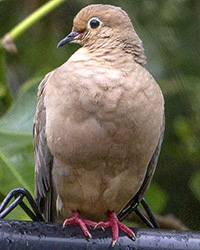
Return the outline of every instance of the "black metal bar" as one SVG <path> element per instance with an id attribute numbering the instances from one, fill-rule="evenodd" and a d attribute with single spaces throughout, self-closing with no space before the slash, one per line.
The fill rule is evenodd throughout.
<path id="1" fill-rule="evenodd" d="M 146 212 L 149 217 L 150 218 L 145 217 L 147 216 L 141 212 L 138 208 L 139 203 L 135 198 L 135 201 L 132 200 L 132 204 L 127 204 L 118 215 L 118 219 L 121 221 L 122 221 L 128 217 L 128 215 L 132 213 L 132 212 L 136 212 L 135 213 L 148 227 L 153 228 L 159 228 L 159 226 L 145 199 L 143 198 L 141 201 L 141 203 L 144 208 Z"/>
<path id="2" fill-rule="evenodd" d="M 141 203 L 150 220 L 153 225 L 154 228 L 159 228 L 159 225 L 154 216 L 149 206 L 148 205 L 148 204 L 145 199 L 146 198 L 142 198 Z"/>
<path id="3" fill-rule="evenodd" d="M 4 218 L 18 205 L 22 208 L 27 215 L 34 221 L 44 221 L 43 216 L 41 215 L 37 206 L 31 195 L 26 189 L 22 188 L 16 188 L 18 189 L 13 189 L 5 198 L 0 206 L 0 219 Z M 148 218 L 137 208 L 139 203 L 137 197 L 135 197 L 126 205 L 118 215 L 118 219 L 121 221 L 129 215 L 133 211 L 142 219 L 145 224 L 151 228 L 157 228 L 159 227 L 147 203 L 144 198 L 141 200 L 141 204 L 142 204 L 149 218 Z M 33 211 L 22 201 L 24 197 L 26 197 Z M 6 206 L 8 205 L 12 198 L 16 198 L 15 199 L 7 208 Z"/>
<path id="4" fill-rule="evenodd" d="M 172 249 L 179 250 L 186 249 L 195 250 L 200 249 L 200 232 L 176 231 L 172 231 L 153 229 L 133 229 L 136 235 L 136 240 L 133 241 L 120 231 L 119 239 L 113 249 L 111 246 L 111 230 L 107 229 L 103 231 L 99 229 L 94 230 L 90 229 L 93 239 L 89 240 L 84 236 L 81 230 L 78 226 L 68 226 L 63 229 L 61 224 L 57 224 L 41 222 L 10 221 L 5 220 L 0 220 L 0 249 L 19 250 L 28 250 L 32 249 L 43 250 L 57 249 L 55 250 L 67 249 L 71 250 L 76 249 L 76 250 L 93 249 L 112 249 L 117 250 L 121 249 L 150 250 L 159 250 Z"/>
<path id="5" fill-rule="evenodd" d="M 19 205 L 25 212 L 33 221 L 42 221 L 44 220 L 39 220 L 38 218 L 29 208 L 22 200 L 21 203 Z"/>
<path id="6" fill-rule="evenodd" d="M 34 212 L 38 219 L 36 220 L 44 221 L 44 219 L 39 210 L 34 200 L 31 195 L 26 189 L 22 188 L 16 188 L 18 189 L 14 189 L 17 194 L 20 193 L 24 195 L 24 197 L 26 197 Z"/>
<path id="7" fill-rule="evenodd" d="M 130 200 L 132 201 L 129 201 L 126 205 L 120 212 L 118 215 L 118 219 L 121 221 L 122 221 L 127 218 L 129 214 L 135 210 L 139 204 L 138 200 L 134 197 L 134 198 Z"/>
<path id="8" fill-rule="evenodd" d="M 154 228 L 154 225 L 150 222 L 152 221 L 148 220 L 148 218 L 137 208 L 135 208 L 134 211 L 136 214 L 148 227 L 153 228 Z"/>
<path id="9" fill-rule="evenodd" d="M 9 193 L 2 202 L 0 206 L 0 213 L 3 212 L 10 201 L 13 197 L 13 190 L 10 192 Z"/>
<path id="10" fill-rule="evenodd" d="M 3 210 L 0 215 L 0 219 L 2 219 L 6 217 L 22 200 L 23 198 L 23 196 L 18 196 L 15 201 L 13 201 L 11 205 L 7 208 L 4 208 L 5 207 L 4 205 L 8 202 L 6 201 L 2 206 L 4 209 Z"/>
<path id="11" fill-rule="evenodd" d="M 10 192 L 9 193 L 2 202 L 0 206 L 0 219 L 5 218 L 18 204 L 30 218 L 35 221 L 44 221 L 43 217 L 40 212 L 37 206 L 37 205 L 31 195 L 26 189 L 22 188 L 18 188 L 14 189 Z M 33 211 L 33 213 L 30 209 L 22 200 L 26 197 Z M 15 199 L 7 208 L 7 206 L 13 197 Z"/>
<path id="12" fill-rule="evenodd" d="M 156 220 L 145 199 L 143 197 L 140 201 L 143 207 L 144 208 L 147 215 L 147 216 L 141 212 L 138 208 L 139 202 L 137 196 L 130 200 L 118 215 L 118 219 L 121 221 L 122 221 L 128 217 L 128 215 L 132 213 L 132 212 L 136 212 L 135 213 L 148 227 L 153 228 L 159 228 L 159 225 Z"/>

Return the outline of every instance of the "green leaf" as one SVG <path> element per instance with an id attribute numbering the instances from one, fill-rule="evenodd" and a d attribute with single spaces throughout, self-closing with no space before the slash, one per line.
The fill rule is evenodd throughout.
<path id="1" fill-rule="evenodd" d="M 37 86 L 41 79 L 39 78 L 40 79 L 36 79 L 29 81 L 23 85 L 24 86 L 20 89 L 18 97 L 16 101 L 8 111 L 3 118 L 0 119 L 0 133 L 3 132 L 3 133 L 7 132 L 12 134 L 17 132 L 17 134 L 29 135 L 32 134 L 33 117 L 34 117 L 35 110 L 37 98 Z"/>
<path id="2" fill-rule="evenodd" d="M 0 190 L 4 195 L 12 189 L 18 187 L 23 187 L 29 190 L 33 190 L 31 185 L 32 181 L 29 181 L 34 178 L 30 178 L 30 171 L 33 176 L 33 158 L 32 139 L 31 135 L 23 136 L 11 134 L 6 134 L 0 133 L 0 186 Z"/>
<path id="3" fill-rule="evenodd" d="M 33 196 L 34 184 L 34 157 L 33 150 L 32 127 L 34 114 L 36 105 L 37 93 L 37 87 L 40 79 L 34 79 L 25 84 L 21 89 L 18 97 L 16 101 L 5 115 L 4 117 L 0 119 L 0 191 L 4 196 L 8 194 L 13 188 L 17 188 L 21 187 L 25 188 L 30 191 Z"/>

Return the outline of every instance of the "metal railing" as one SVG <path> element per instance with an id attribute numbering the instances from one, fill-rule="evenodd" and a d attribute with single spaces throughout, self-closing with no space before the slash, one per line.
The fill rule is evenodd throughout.
<path id="1" fill-rule="evenodd" d="M 34 200 L 28 191 L 22 188 L 18 188 L 11 191 L 4 199 L 0 206 L 0 250 L 8 249 L 13 250 L 33 249 L 42 250 L 77 249 L 117 249 L 128 250 L 135 249 L 146 250 L 179 249 L 200 250 L 200 232 L 168 230 L 152 229 L 140 229 L 132 228 L 132 229 L 136 235 L 136 240 L 134 241 L 121 231 L 119 237 L 118 241 L 114 247 L 111 247 L 112 233 L 110 229 L 103 231 L 99 229 L 94 230 L 90 229 L 93 239 L 87 239 L 83 234 L 79 226 L 68 226 L 63 228 L 61 224 L 49 223 L 45 223 L 43 217 L 40 213 Z M 151 228 L 157 228 L 158 225 L 144 198 L 140 201 L 146 212 L 146 216 L 137 208 L 138 204 L 137 200 L 132 200 L 131 203 L 126 206 L 117 217 L 121 220 L 128 215 L 128 211 L 133 210 L 145 224 Z M 17 221 L 1 220 L 7 216 L 18 204 L 28 215 L 33 221 Z M 26 198 L 31 208 L 26 205 L 22 199 Z M 14 198 L 13 202 L 10 201 Z"/>
<path id="2" fill-rule="evenodd" d="M 73 250 L 96 249 L 132 250 L 151 250 L 174 249 L 178 250 L 185 249 L 195 250 L 200 249 L 200 233 L 183 231 L 172 231 L 156 229 L 132 229 L 136 235 L 136 240 L 134 241 L 130 239 L 121 231 L 118 241 L 114 247 L 111 247 L 112 235 L 111 230 L 107 229 L 103 231 L 99 229 L 94 230 L 90 229 L 93 239 L 89 240 L 83 234 L 81 230 L 78 226 L 70 226 L 63 228 L 61 224 L 48 223 L 42 222 L 12 221 L 4 220 L 0 220 L 0 249 L 4 250 L 28 250 L 32 249 L 43 250 L 59 250 L 68 249 Z"/>

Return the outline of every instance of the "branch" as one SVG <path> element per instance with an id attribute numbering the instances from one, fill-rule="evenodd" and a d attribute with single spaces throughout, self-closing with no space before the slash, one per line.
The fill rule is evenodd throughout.
<path id="1" fill-rule="evenodd" d="M 30 27 L 35 23 L 37 22 L 46 15 L 57 7 L 59 6 L 67 0 L 51 0 L 49 1 L 34 12 L 17 25 L 1 39 L 1 41 L 0 50 L 4 48 L 10 52 L 12 53 L 16 53 L 17 51 L 17 49 L 13 41 L 15 40 L 22 34 Z"/>

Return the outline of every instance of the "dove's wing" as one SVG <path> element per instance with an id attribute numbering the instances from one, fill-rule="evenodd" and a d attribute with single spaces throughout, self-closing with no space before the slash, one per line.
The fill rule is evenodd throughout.
<path id="1" fill-rule="evenodd" d="M 163 122 L 162 124 L 160 138 L 159 138 L 157 146 L 153 155 L 148 165 L 147 171 L 143 182 L 139 190 L 136 195 L 140 201 L 142 199 L 145 194 L 151 181 L 155 171 L 157 164 L 160 153 L 163 140 L 164 136 L 165 124 L 165 117 L 163 114 Z"/>
<path id="2" fill-rule="evenodd" d="M 130 206 L 134 206 L 134 204 L 141 200 L 144 196 L 146 192 L 154 174 L 157 164 L 160 153 L 161 148 L 164 136 L 165 124 L 165 116 L 163 113 L 163 121 L 161 129 L 161 133 L 159 138 L 157 146 L 148 165 L 147 171 L 143 182 L 140 188 L 136 194 L 125 206 L 118 215 L 118 216 L 120 219 L 124 217 L 124 214 L 126 218 L 127 217 L 126 212 L 127 211 L 129 210 Z"/>
<path id="3" fill-rule="evenodd" d="M 34 143 L 35 163 L 35 199 L 42 212 L 44 215 L 46 221 L 52 221 L 52 198 L 53 192 L 52 188 L 51 173 L 53 161 L 53 157 L 47 145 L 46 134 L 46 109 L 44 105 L 45 86 L 48 82 L 49 77 L 52 73 L 51 71 L 42 81 L 39 86 L 38 91 L 38 100 L 34 119 L 33 132 Z"/>

